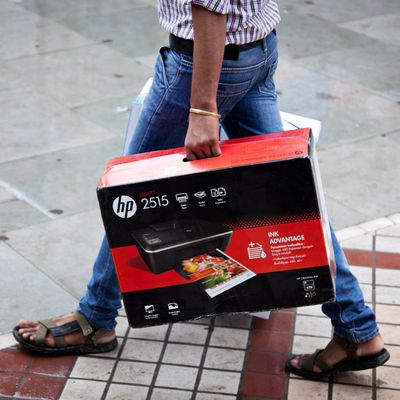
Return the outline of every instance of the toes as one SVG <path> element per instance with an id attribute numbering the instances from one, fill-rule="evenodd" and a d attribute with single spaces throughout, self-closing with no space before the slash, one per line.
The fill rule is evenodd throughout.
<path id="1" fill-rule="evenodd" d="M 36 322 L 24 320 L 20 320 L 18 324 L 19 327 L 22 328 L 30 328 L 36 326 L 37 324 Z"/>

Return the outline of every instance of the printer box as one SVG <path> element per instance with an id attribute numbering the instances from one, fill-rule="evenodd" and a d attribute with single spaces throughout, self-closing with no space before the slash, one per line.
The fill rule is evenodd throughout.
<path id="1" fill-rule="evenodd" d="M 134 328 L 193 319 L 228 313 L 253 312 L 323 303 L 334 300 L 333 274 L 335 269 L 315 150 L 309 128 L 290 131 L 221 142 L 222 156 L 187 162 L 183 148 L 152 152 L 114 159 L 109 162 L 100 180 L 97 192 L 103 220 L 129 322 Z"/>

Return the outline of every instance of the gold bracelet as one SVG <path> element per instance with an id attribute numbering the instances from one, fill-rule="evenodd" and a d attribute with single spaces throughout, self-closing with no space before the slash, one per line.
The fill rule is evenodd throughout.
<path id="1" fill-rule="evenodd" d="M 189 113 L 192 113 L 200 115 L 209 116 L 219 119 L 221 118 L 221 115 L 217 113 L 212 112 L 199 109 L 195 108 L 190 108 L 189 111 Z"/>

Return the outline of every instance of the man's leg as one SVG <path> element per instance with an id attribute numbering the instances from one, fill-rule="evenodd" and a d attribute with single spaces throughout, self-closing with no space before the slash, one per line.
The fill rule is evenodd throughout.
<path id="1" fill-rule="evenodd" d="M 380 336 L 373 311 L 365 305 L 363 296 L 357 280 L 351 272 L 346 259 L 334 233 L 331 227 L 335 258 L 337 266 L 336 289 L 336 301 L 323 306 L 324 313 L 331 319 L 336 335 L 350 342 L 360 343 L 357 355 L 362 356 L 375 354 L 383 348 L 383 342 Z M 262 81 L 255 84 L 252 88 L 232 109 L 223 120 L 223 125 L 229 138 L 281 131 L 282 127 L 273 77 L 278 59 L 275 42 L 271 40 L 267 45 L 267 71 Z M 346 358 L 346 353 L 338 343 L 332 340 L 323 353 L 323 360 L 332 365 Z M 297 368 L 301 367 L 301 360 L 308 357 L 303 356 L 291 361 L 292 366 Z M 319 372 L 318 367 L 314 369 Z"/>
<path id="2" fill-rule="evenodd" d="M 181 56 L 163 47 L 156 62 L 154 80 L 150 92 L 146 98 L 133 138 L 125 150 L 125 154 L 130 154 L 183 146 L 185 136 L 187 128 L 187 116 L 189 105 L 191 76 L 189 70 L 182 71 Z M 92 276 L 88 284 L 86 293 L 80 300 L 78 309 L 94 327 L 110 330 L 110 334 L 102 338 L 103 343 L 112 340 L 115 336 L 114 330 L 119 308 L 121 304 L 121 297 L 112 259 L 106 238 L 104 238 L 97 257 L 94 263 Z M 19 324 L 19 332 L 25 340 L 34 341 L 39 327 L 37 322 L 21 320 Z M 83 343 L 83 336 L 81 332 L 76 332 L 65 336 L 66 342 L 71 345 Z M 54 319 L 55 325 L 62 325 L 75 319 L 75 315 L 71 313 Z M 54 340 L 49 334 L 46 338 L 46 346 L 54 347 Z"/>

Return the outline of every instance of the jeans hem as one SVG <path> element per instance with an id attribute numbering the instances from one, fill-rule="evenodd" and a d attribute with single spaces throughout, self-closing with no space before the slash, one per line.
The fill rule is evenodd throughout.
<path id="1" fill-rule="evenodd" d="M 357 343 L 361 344 L 366 342 L 372 339 L 379 334 L 379 330 L 377 326 L 373 331 L 367 333 L 363 333 L 357 332 L 357 330 L 352 329 L 348 331 L 345 331 L 335 330 L 334 334 L 339 337 L 349 342 L 353 343 Z"/>
<path id="2" fill-rule="evenodd" d="M 85 317 L 88 321 L 94 328 L 101 329 L 110 330 L 114 330 L 117 324 L 116 319 L 112 317 L 109 319 L 105 319 L 103 313 L 99 319 L 98 317 L 100 314 L 90 309 L 91 308 L 85 305 L 79 304 L 78 308 L 77 306 L 77 311 L 84 315 Z"/>

